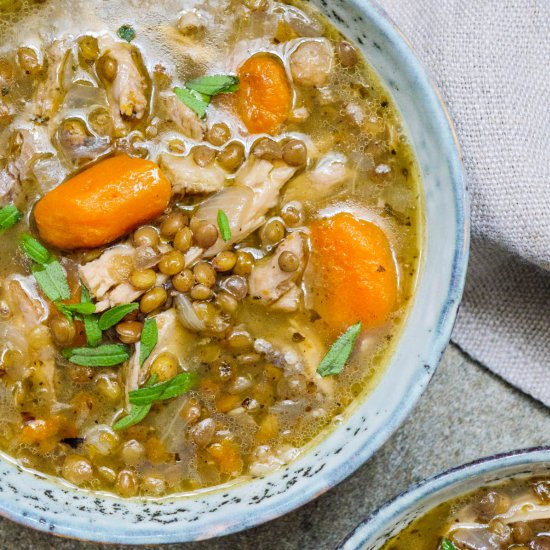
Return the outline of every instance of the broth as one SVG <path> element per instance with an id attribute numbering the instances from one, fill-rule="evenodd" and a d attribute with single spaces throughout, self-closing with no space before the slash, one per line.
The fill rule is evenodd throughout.
<path id="1" fill-rule="evenodd" d="M 23 217 L 0 236 L 1 318 L 0 447 L 24 466 L 61 477 L 78 486 L 112 491 L 122 496 L 161 495 L 215 486 L 245 476 L 263 475 L 298 457 L 303 447 L 332 423 L 380 375 L 412 301 L 421 245 L 423 211 L 417 166 L 392 100 L 356 49 L 311 5 L 263 0 L 196 2 L 88 2 L 54 1 L 1 4 L 0 87 L 0 146 L 4 152 L 0 176 L 0 206 L 16 205 Z"/>

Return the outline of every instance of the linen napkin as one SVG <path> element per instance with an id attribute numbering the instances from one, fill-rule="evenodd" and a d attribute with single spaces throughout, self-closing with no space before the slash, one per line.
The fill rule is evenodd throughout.
<path id="1" fill-rule="evenodd" d="M 518 388 L 550 406 L 550 0 L 378 0 L 381 6 L 407 37 L 439 87 L 450 110 L 460 140 L 472 206 L 472 242 L 471 257 L 464 298 L 452 339 L 469 355 Z"/>

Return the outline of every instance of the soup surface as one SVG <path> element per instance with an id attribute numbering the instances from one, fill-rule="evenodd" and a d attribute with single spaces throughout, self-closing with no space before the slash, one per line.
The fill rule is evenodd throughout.
<path id="1" fill-rule="evenodd" d="M 522 479 L 510 480 L 503 484 L 483 488 L 454 500 L 443 503 L 415 521 L 397 536 L 385 544 L 382 550 L 546 550 L 550 549 L 550 478 Z"/>
<path id="2" fill-rule="evenodd" d="M 215 486 L 245 476 L 264 475 L 298 456 L 304 446 L 337 419 L 357 396 L 371 387 L 381 370 L 409 306 L 414 288 L 420 246 L 422 207 L 416 166 L 392 101 L 356 50 L 311 5 L 257 0 L 132 2 L 132 1 L 1 2 L 0 89 L 0 207 L 0 279 L 0 447 L 23 466 L 59 476 L 81 487 L 112 491 L 123 496 L 160 495 Z"/>

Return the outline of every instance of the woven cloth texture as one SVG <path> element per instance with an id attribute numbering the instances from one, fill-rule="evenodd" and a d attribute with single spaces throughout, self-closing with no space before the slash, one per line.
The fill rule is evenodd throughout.
<path id="1" fill-rule="evenodd" d="M 472 205 L 472 249 L 465 293 L 452 340 L 471 356 L 518 388 L 550 406 L 550 0 L 379 0 L 380 4 L 409 40 L 441 91 L 453 118 L 461 146 Z"/>

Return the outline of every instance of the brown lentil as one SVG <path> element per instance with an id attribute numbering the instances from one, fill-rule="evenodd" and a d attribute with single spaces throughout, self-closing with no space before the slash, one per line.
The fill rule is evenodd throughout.
<path id="1" fill-rule="evenodd" d="M 193 148 L 192 153 L 194 162 L 200 167 L 205 167 L 211 164 L 214 160 L 216 155 L 216 151 L 211 148 L 207 146 L 198 146 Z"/>
<path id="2" fill-rule="evenodd" d="M 230 349 L 238 351 L 242 351 L 251 347 L 253 341 L 251 335 L 247 331 L 240 329 L 235 329 L 227 338 L 227 343 Z"/>
<path id="3" fill-rule="evenodd" d="M 134 233 L 133 238 L 133 242 L 136 247 L 146 246 L 151 247 L 157 247 L 160 241 L 159 236 L 157 231 L 154 227 L 150 226 L 144 226 L 137 229 Z"/>
<path id="4" fill-rule="evenodd" d="M 226 272 L 231 270 L 235 265 L 237 260 L 237 256 L 234 252 L 230 251 L 221 251 L 212 261 L 212 265 L 215 271 L 222 272 Z"/>
<path id="5" fill-rule="evenodd" d="M 50 324 L 50 328 L 52 332 L 53 337 L 56 342 L 61 345 L 68 345 L 74 340 L 76 332 L 74 324 L 65 317 L 64 316 L 56 315 L 51 319 Z"/>
<path id="6" fill-rule="evenodd" d="M 217 241 L 218 237 L 218 229 L 214 224 L 206 223 L 207 224 L 202 224 L 195 230 L 194 234 L 195 240 L 198 246 L 202 248 L 209 248 Z"/>
<path id="7" fill-rule="evenodd" d="M 264 244 L 268 245 L 272 245 L 277 243 L 283 239 L 285 235 L 285 229 L 284 225 L 280 220 L 276 219 L 272 219 L 266 223 L 262 231 L 261 237 Z"/>
<path id="8" fill-rule="evenodd" d="M 135 321 L 124 321 L 117 324 L 116 327 L 116 331 L 119 338 L 122 342 L 126 344 L 130 344 L 138 342 L 140 338 L 143 325 L 141 322 Z"/>
<path id="9" fill-rule="evenodd" d="M 184 253 L 188 251 L 191 246 L 193 237 L 193 233 L 189 227 L 184 227 L 179 230 L 175 236 L 173 243 L 174 248 Z"/>
<path id="10" fill-rule="evenodd" d="M 230 172 L 234 172 L 240 167 L 243 162 L 245 153 L 243 144 L 239 142 L 232 142 L 227 144 L 223 150 L 218 153 L 217 159 L 219 164 L 224 168 Z"/>
<path id="11" fill-rule="evenodd" d="M 155 285 L 156 279 L 156 272 L 152 269 L 144 269 L 142 270 L 137 270 L 133 271 L 130 275 L 129 280 L 133 287 L 139 290 L 147 290 L 151 288 Z"/>
<path id="12" fill-rule="evenodd" d="M 194 276 L 191 270 L 185 269 L 179 273 L 175 275 L 172 279 L 172 283 L 175 289 L 179 292 L 188 292 L 193 286 L 195 282 Z"/>
<path id="13" fill-rule="evenodd" d="M 89 460 L 83 456 L 77 455 L 68 455 L 65 460 L 63 466 L 63 475 L 67 480 L 76 485 L 79 485 L 91 479 L 93 475 L 93 469 Z"/>
<path id="14" fill-rule="evenodd" d="M 181 212 L 175 211 L 166 216 L 160 226 L 160 231 L 162 236 L 169 238 L 174 237 L 180 229 L 187 225 L 188 221 L 187 217 Z"/>
<path id="15" fill-rule="evenodd" d="M 109 82 L 113 82 L 117 74 L 118 69 L 118 65 L 117 60 L 107 55 L 104 55 L 98 60 L 97 65 L 98 65 L 97 69 L 100 76 Z"/>
<path id="16" fill-rule="evenodd" d="M 241 276 L 234 275 L 229 277 L 222 282 L 222 288 L 231 294 L 235 298 L 238 300 L 243 300 L 248 293 L 248 283 L 246 279 Z"/>
<path id="17" fill-rule="evenodd" d="M 287 251 L 283 251 L 278 258 L 278 264 L 281 270 L 285 272 L 292 272 L 296 271 L 299 267 L 300 263 L 298 258 L 293 252 Z"/>
<path id="18" fill-rule="evenodd" d="M 254 256 L 248 252 L 244 251 L 238 251 L 235 265 L 232 272 L 236 275 L 246 275 L 250 274 L 254 265 Z"/>
<path id="19" fill-rule="evenodd" d="M 176 359 L 172 354 L 166 352 L 158 355 L 154 360 L 151 366 L 150 373 L 151 375 L 156 374 L 159 382 L 162 382 L 175 377 L 178 371 L 178 365 Z"/>
<path id="20" fill-rule="evenodd" d="M 253 146 L 252 151 L 253 155 L 258 158 L 265 160 L 271 161 L 281 159 L 283 156 L 283 151 L 279 143 L 269 138 L 260 138 Z"/>
<path id="21" fill-rule="evenodd" d="M 234 313 L 238 308 L 238 302 L 232 295 L 227 292 L 222 291 L 217 294 L 216 299 L 216 303 L 221 310 L 227 313 Z"/>
<path id="22" fill-rule="evenodd" d="M 79 49 L 82 60 L 86 62 L 90 63 L 94 61 L 98 58 L 99 54 L 99 48 L 97 38 L 90 36 L 83 36 L 79 41 Z"/>
<path id="23" fill-rule="evenodd" d="M 282 208 L 281 212 L 281 216 L 287 226 L 291 227 L 295 227 L 299 225 L 302 221 L 302 213 L 300 209 L 294 204 L 287 204 Z"/>
<path id="24" fill-rule="evenodd" d="M 121 495 L 125 497 L 131 497 L 137 495 L 138 486 L 136 478 L 134 473 L 130 470 L 121 470 L 117 476 L 116 483 L 116 488 L 117 492 Z"/>
<path id="25" fill-rule="evenodd" d="M 227 125 L 223 123 L 217 123 L 207 130 L 206 138 L 212 145 L 216 146 L 220 146 L 226 143 L 229 139 L 231 134 L 229 129 Z"/>
<path id="26" fill-rule="evenodd" d="M 345 41 L 342 41 L 337 44 L 336 48 L 337 54 L 340 60 L 341 65 L 346 68 L 354 66 L 358 60 L 358 55 L 356 50 L 354 46 L 349 43 Z"/>
<path id="27" fill-rule="evenodd" d="M 192 299 L 197 300 L 206 300 L 211 297 L 213 293 L 212 289 L 207 286 L 203 284 L 196 284 L 190 291 L 190 295 Z"/>
<path id="28" fill-rule="evenodd" d="M 194 266 L 193 271 L 194 276 L 197 283 L 204 285 L 208 287 L 212 287 L 216 281 L 216 273 L 213 267 L 209 264 L 205 262 L 200 262 Z"/>
<path id="29" fill-rule="evenodd" d="M 291 166 L 296 166 L 296 167 L 305 165 L 307 161 L 307 148 L 304 142 L 300 140 L 295 139 L 291 139 L 286 142 L 282 150 L 282 157 L 285 162 Z"/>
<path id="30" fill-rule="evenodd" d="M 161 273 L 165 274 L 170 276 L 175 275 L 184 269 L 185 265 L 185 259 L 182 253 L 178 250 L 172 250 L 167 252 L 162 256 L 158 266 Z"/>
<path id="31" fill-rule="evenodd" d="M 145 314 L 149 313 L 162 306 L 166 301 L 168 296 L 166 290 L 162 287 L 155 287 L 144 294 L 140 301 L 140 311 Z"/>

